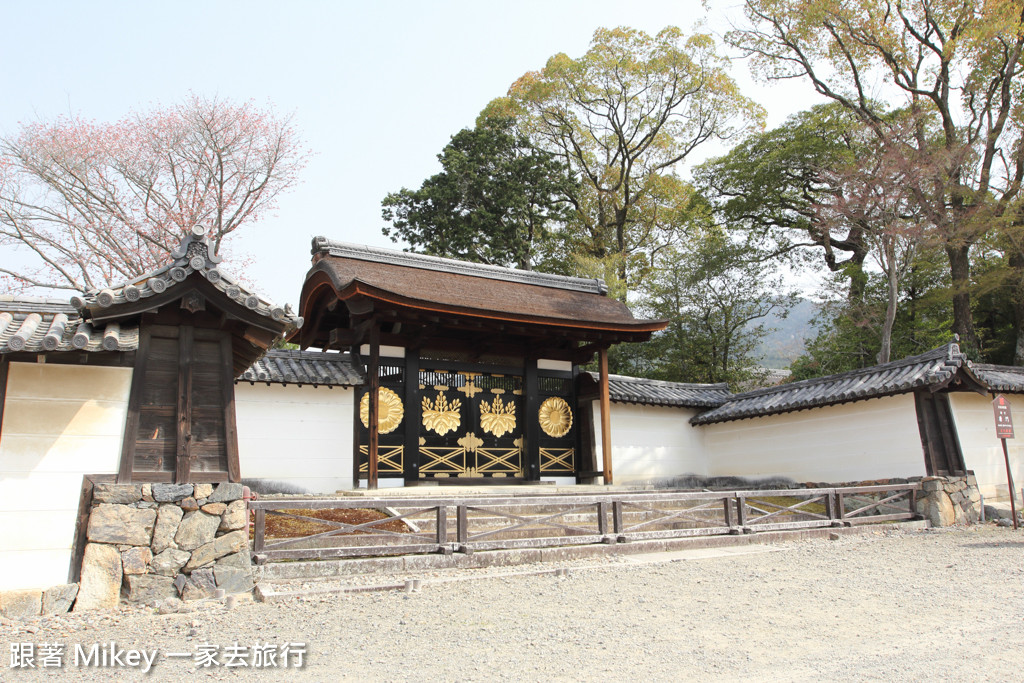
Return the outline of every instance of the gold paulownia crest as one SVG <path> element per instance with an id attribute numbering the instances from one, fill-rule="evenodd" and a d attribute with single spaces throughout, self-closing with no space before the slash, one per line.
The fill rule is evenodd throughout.
<path id="1" fill-rule="evenodd" d="M 461 399 L 453 399 L 450 404 L 443 393 L 439 392 L 433 402 L 427 396 L 422 399 L 422 424 L 427 430 L 431 430 L 442 436 L 450 431 L 455 431 L 460 426 L 461 420 L 460 412 L 461 406 Z"/>
<path id="2" fill-rule="evenodd" d="M 467 434 L 456 442 L 465 449 L 467 453 L 475 453 L 477 449 L 485 443 L 482 439 L 478 438 L 472 431 Z"/>
<path id="3" fill-rule="evenodd" d="M 381 386 L 378 390 L 378 434 L 387 434 L 395 430 L 402 421 L 404 414 L 404 407 L 401 399 L 395 391 Z M 369 391 L 363 395 L 360 404 L 360 418 L 364 427 L 369 428 Z"/>
<path id="4" fill-rule="evenodd" d="M 466 379 L 466 384 L 458 389 L 460 391 L 470 398 L 474 398 L 475 394 L 485 391 L 483 389 L 475 385 L 475 378 L 482 373 L 468 372 L 460 372 L 459 375 L 463 375 Z"/>
<path id="5" fill-rule="evenodd" d="M 538 417 L 542 430 L 549 436 L 557 438 L 561 437 L 568 433 L 572 426 L 573 419 L 571 410 L 567 402 L 559 397 L 549 397 L 540 405 Z"/>
<path id="6" fill-rule="evenodd" d="M 514 430 L 516 425 L 515 406 L 514 402 L 504 403 L 500 396 L 496 396 L 491 404 L 486 401 L 480 401 L 480 410 L 481 416 L 480 425 L 484 431 L 499 437 Z"/>

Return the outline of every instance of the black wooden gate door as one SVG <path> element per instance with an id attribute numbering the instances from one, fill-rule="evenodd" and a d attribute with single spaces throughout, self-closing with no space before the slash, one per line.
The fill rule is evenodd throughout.
<path id="1" fill-rule="evenodd" d="M 524 478 L 523 443 L 523 380 L 522 376 L 424 368 L 419 373 L 419 395 L 421 419 L 418 453 L 420 478 Z"/>

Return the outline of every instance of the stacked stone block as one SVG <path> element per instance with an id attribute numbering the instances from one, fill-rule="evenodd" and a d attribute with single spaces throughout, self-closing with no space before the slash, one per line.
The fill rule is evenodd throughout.
<path id="1" fill-rule="evenodd" d="M 131 602 L 151 602 L 172 598 L 191 600 L 214 597 L 219 588 L 230 594 L 252 591 L 253 582 L 248 543 L 247 511 L 241 483 L 222 483 L 215 486 L 211 484 L 97 484 L 94 491 L 93 506 L 89 520 L 78 595 L 74 610 L 116 607 L 122 598 Z"/>
<path id="2" fill-rule="evenodd" d="M 965 476 L 928 477 L 922 478 L 922 489 L 918 499 L 918 510 L 936 527 L 949 526 L 955 524 L 972 524 L 980 521 L 981 509 L 981 498 L 974 473 Z"/>

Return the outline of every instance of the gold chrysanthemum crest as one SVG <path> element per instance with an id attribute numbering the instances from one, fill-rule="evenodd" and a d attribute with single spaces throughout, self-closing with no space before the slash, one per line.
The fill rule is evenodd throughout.
<path id="1" fill-rule="evenodd" d="M 511 432 L 515 429 L 516 423 L 514 402 L 504 403 L 500 396 L 496 396 L 492 402 L 481 401 L 480 406 L 481 417 L 480 424 L 484 431 L 498 437 Z"/>
<path id="2" fill-rule="evenodd" d="M 448 432 L 457 430 L 461 422 L 460 410 L 462 401 L 454 398 L 450 403 L 443 393 L 439 392 L 433 402 L 429 397 L 424 397 L 422 401 L 422 424 L 427 430 L 431 430 L 442 436 Z"/>
<path id="3" fill-rule="evenodd" d="M 378 391 L 378 434 L 387 434 L 395 430 L 402 421 L 404 414 L 404 407 L 398 394 L 389 388 L 381 387 Z M 360 404 L 360 418 L 364 427 L 369 428 L 369 391 L 363 395 Z"/>
<path id="4" fill-rule="evenodd" d="M 538 414 L 539 421 L 542 429 L 549 436 L 557 438 L 561 437 L 568 433 L 572 426 L 573 421 L 571 409 L 566 401 L 559 397 L 549 397 L 541 405 Z"/>

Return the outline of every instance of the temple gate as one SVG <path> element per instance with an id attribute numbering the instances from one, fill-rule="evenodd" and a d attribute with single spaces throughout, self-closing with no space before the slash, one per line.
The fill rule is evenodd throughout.
<path id="1" fill-rule="evenodd" d="M 354 475 L 373 489 L 380 479 L 444 483 L 524 482 L 556 477 L 589 480 L 599 476 L 611 484 L 610 437 L 605 439 L 601 466 L 594 453 L 589 404 L 600 395 L 602 399 L 602 434 L 608 434 L 607 348 L 617 342 L 646 340 L 666 322 L 634 319 L 624 304 L 608 297 L 603 281 L 551 275 L 331 242 L 322 237 L 313 239 L 314 264 L 305 281 L 300 306 L 307 323 L 296 337 L 302 347 L 350 351 L 368 376 L 357 397 Z M 603 361 L 599 385 L 579 368 L 597 355 Z"/>

